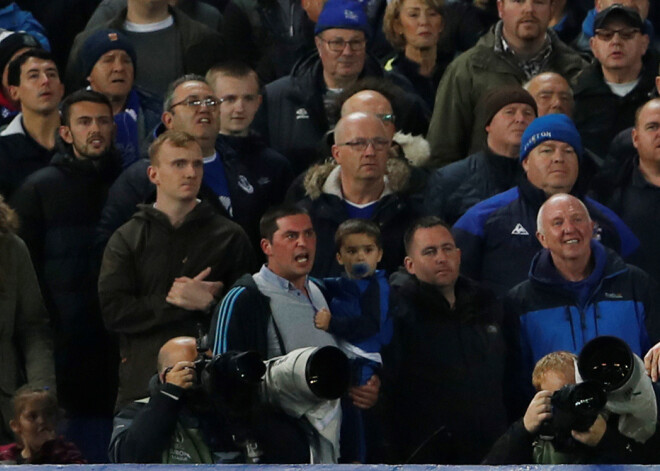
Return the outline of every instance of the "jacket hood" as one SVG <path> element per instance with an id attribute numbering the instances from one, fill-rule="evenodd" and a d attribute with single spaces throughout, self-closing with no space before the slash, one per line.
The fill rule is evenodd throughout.
<path id="1" fill-rule="evenodd" d="M 401 147 L 405 158 L 401 158 L 396 150 L 392 150 L 387 162 L 386 179 L 386 189 L 383 195 L 390 193 L 403 193 L 408 189 L 411 173 L 411 166 L 420 167 L 426 164 L 430 159 L 430 146 L 423 136 L 417 136 L 397 132 L 392 140 Z M 331 173 L 339 166 L 331 157 L 326 162 L 314 165 L 306 172 L 303 184 L 306 195 L 315 200 L 323 193 L 329 193 L 334 194 L 342 198 L 341 190 L 338 184 L 339 170 L 335 171 L 336 183 L 329 179 Z M 331 186 L 325 187 L 326 183 Z"/>
<path id="2" fill-rule="evenodd" d="M 572 291 L 571 288 L 575 283 L 569 282 L 560 275 L 555 267 L 548 249 L 541 249 L 534 257 L 530 266 L 529 277 L 532 282 L 546 286 L 567 291 Z M 596 240 L 591 240 L 590 246 L 595 262 L 594 269 L 589 277 L 594 276 L 600 279 L 627 269 L 624 261 L 614 252 L 604 246 Z"/>
<path id="3" fill-rule="evenodd" d="M 594 36 L 594 23 L 597 12 L 594 7 L 593 9 L 589 10 L 582 24 L 582 30 L 585 35 L 590 38 Z"/>
<path id="4" fill-rule="evenodd" d="M 213 216 L 215 212 L 212 206 L 208 203 L 204 201 L 199 201 L 197 205 L 187 214 L 182 223 L 178 228 L 174 228 L 166 214 L 155 208 L 153 204 L 142 204 L 138 205 L 139 211 L 133 215 L 133 218 L 156 222 L 157 223 L 164 226 L 170 230 L 175 230 L 199 220 L 204 220 Z"/>
<path id="5" fill-rule="evenodd" d="M 340 166 L 333 160 L 325 163 L 314 165 L 306 172 L 303 184 L 305 190 L 305 194 L 313 200 L 318 198 L 324 193 L 331 194 L 343 199 L 340 180 Z M 410 169 L 405 161 L 394 158 L 389 158 L 387 162 L 387 169 L 385 177 L 385 188 L 381 197 L 385 196 L 392 193 L 401 193 L 405 191 L 410 178 Z"/>

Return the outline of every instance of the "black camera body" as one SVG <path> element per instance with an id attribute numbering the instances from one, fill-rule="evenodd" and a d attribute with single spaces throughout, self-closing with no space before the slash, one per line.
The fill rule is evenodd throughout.
<path id="1" fill-rule="evenodd" d="M 584 346 L 578 358 L 577 368 L 584 382 L 566 385 L 554 393 L 551 399 L 552 418 L 542 424 L 539 436 L 543 439 L 552 440 L 556 449 L 565 449 L 571 445 L 572 441 L 571 431 L 584 432 L 588 431 L 607 404 L 609 395 L 620 388 L 630 380 L 634 367 L 634 356 L 626 343 L 616 337 L 603 336 L 593 339 Z"/>

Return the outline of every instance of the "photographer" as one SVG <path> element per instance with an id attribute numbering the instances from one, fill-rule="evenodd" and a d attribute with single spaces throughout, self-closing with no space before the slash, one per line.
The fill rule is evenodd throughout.
<path id="1" fill-rule="evenodd" d="M 567 385 L 574 385 L 576 381 L 575 364 L 578 356 L 565 351 L 558 351 L 546 355 L 537 362 L 532 375 L 532 381 L 537 393 L 531 401 L 523 418 L 514 423 L 504 435 L 498 439 L 482 463 L 486 465 L 521 464 L 568 464 L 591 463 L 611 464 L 622 463 L 643 463 L 649 461 L 647 453 L 657 441 L 656 435 L 643 444 L 621 434 L 618 430 L 619 416 L 604 410 L 597 413 L 594 423 L 585 431 L 554 429 L 553 410 L 557 413 L 553 403 L 553 394 Z"/>
<path id="2" fill-rule="evenodd" d="M 158 360 L 158 374 L 151 379 L 149 386 L 151 397 L 136 401 L 123 408 L 115 417 L 109 452 L 111 461 L 115 463 L 169 463 L 174 464 L 213 463 L 242 463 L 251 458 L 253 462 L 272 463 L 295 463 L 309 461 L 309 449 L 304 435 L 292 420 L 280 413 L 258 407 L 250 401 L 249 391 L 227 384 L 226 390 L 214 391 L 210 394 L 206 388 L 201 386 L 198 377 L 198 365 L 207 363 L 203 355 L 199 359 L 196 339 L 192 337 L 176 337 L 165 343 L 159 351 Z M 243 434 L 238 432 L 248 432 L 254 443 L 259 444 L 259 453 L 252 457 L 244 443 L 238 443 L 236 437 Z M 223 388 L 219 381 L 213 381 L 213 387 Z"/>

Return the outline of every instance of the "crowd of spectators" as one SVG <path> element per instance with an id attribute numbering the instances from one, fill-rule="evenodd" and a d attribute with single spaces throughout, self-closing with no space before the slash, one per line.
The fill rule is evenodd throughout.
<path id="1" fill-rule="evenodd" d="M 660 463 L 656 382 L 660 376 L 660 210 L 660 6 L 645 0 L 0 0 L 0 349 L 6 361 L 0 379 L 0 462 L 5 463 L 433 463 L 437 464 Z M 559 428 L 560 400 L 585 383 L 581 352 L 602 336 L 617 337 L 628 363 L 625 385 L 603 385 L 606 400 L 585 427 Z"/>

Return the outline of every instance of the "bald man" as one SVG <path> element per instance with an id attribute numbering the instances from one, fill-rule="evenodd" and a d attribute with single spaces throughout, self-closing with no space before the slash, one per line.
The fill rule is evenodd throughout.
<path id="1" fill-rule="evenodd" d="M 153 463 L 186 464 L 235 463 L 247 462 L 245 443 L 241 442 L 247 435 L 234 439 L 236 420 L 232 423 L 214 406 L 215 402 L 198 386 L 198 380 L 194 363 L 198 356 L 196 339 L 192 337 L 176 337 L 167 341 L 160 349 L 157 362 L 158 373 L 150 381 L 151 397 L 136 401 L 125 407 L 115 416 L 113 432 L 109 449 L 110 458 L 113 463 Z M 252 443 L 259 443 L 260 457 L 263 463 L 303 463 L 309 460 L 309 450 L 306 438 L 295 422 L 280 411 L 260 407 L 257 421 L 243 421 L 241 432 L 249 435 Z"/>
<path id="2" fill-rule="evenodd" d="M 572 116 L 574 104 L 573 92 L 567 80 L 559 74 L 552 72 L 545 72 L 535 76 L 524 85 L 524 88 L 531 94 L 535 101 L 538 109 L 538 116 L 544 116 L 547 114 L 560 113 Z"/>
<path id="3" fill-rule="evenodd" d="M 508 305 L 514 309 L 520 320 L 520 341 L 524 368 L 523 377 L 529 377 L 534 364 L 543 356 L 554 351 L 563 350 L 578 354 L 588 341 L 599 335 L 613 335 L 626 341 L 634 353 L 643 357 L 657 337 L 657 315 L 653 300 L 654 292 L 650 277 L 639 268 L 625 263 L 621 257 L 592 238 L 595 226 L 585 205 L 576 197 L 559 192 L 547 199 L 538 211 L 536 237 L 543 247 L 532 260 L 528 279 L 512 289 L 507 296 Z"/>
<path id="4" fill-rule="evenodd" d="M 411 204 L 408 196 L 403 193 L 409 180 L 407 176 L 389 174 L 386 180 L 387 161 L 391 142 L 391 133 L 377 115 L 360 112 L 341 117 L 335 129 L 335 143 L 332 147 L 333 162 L 309 172 L 305 183 L 308 196 L 300 203 L 309 210 L 318 238 L 316 259 L 312 272 L 312 276 L 339 276 L 341 269 L 335 258 L 334 234 L 340 223 L 350 218 L 359 218 L 372 220 L 379 225 L 383 234 L 383 256 L 381 267 L 390 273 L 396 270 L 403 260 L 404 250 L 402 241 L 403 231 L 418 212 Z"/>

